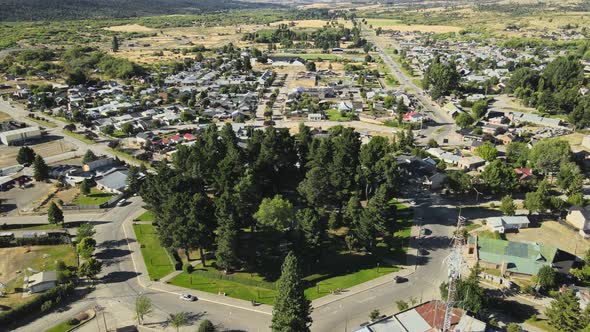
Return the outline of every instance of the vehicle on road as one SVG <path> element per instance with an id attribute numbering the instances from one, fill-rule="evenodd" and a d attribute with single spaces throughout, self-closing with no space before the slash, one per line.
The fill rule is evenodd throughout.
<path id="1" fill-rule="evenodd" d="M 178 297 L 182 300 L 192 302 L 197 300 L 197 298 L 196 297 L 189 294 L 183 294 Z"/>
<path id="2" fill-rule="evenodd" d="M 117 202 L 116 206 L 120 207 L 125 205 L 127 202 L 127 200 L 125 199 L 121 199 L 121 200 Z"/>
<path id="3" fill-rule="evenodd" d="M 492 199 L 492 196 L 490 195 L 485 195 L 487 196 L 482 197 L 487 200 Z"/>
<path id="4" fill-rule="evenodd" d="M 396 283 L 403 283 L 408 281 L 408 279 L 400 276 L 395 276 L 393 280 Z"/>

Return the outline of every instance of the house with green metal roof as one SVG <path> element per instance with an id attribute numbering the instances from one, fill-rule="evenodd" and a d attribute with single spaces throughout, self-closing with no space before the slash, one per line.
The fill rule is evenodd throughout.
<path id="1" fill-rule="evenodd" d="M 480 264 L 484 268 L 498 269 L 505 276 L 512 275 L 529 276 L 536 275 L 541 267 L 546 266 L 550 266 L 555 268 L 560 272 L 567 273 L 571 267 L 574 260 L 572 255 L 562 252 L 556 247 L 534 242 L 517 242 L 481 237 L 469 237 L 467 245 L 467 256 L 476 259 Z"/>

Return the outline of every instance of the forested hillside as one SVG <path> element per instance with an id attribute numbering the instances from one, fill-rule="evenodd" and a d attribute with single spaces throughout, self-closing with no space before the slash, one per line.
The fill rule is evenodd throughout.
<path id="1" fill-rule="evenodd" d="M 28 21 L 51 20 L 65 20 L 95 18 L 115 18 L 171 14 L 192 14 L 225 9 L 236 9 L 268 7 L 270 4 L 245 2 L 229 0 L 54 0 L 50 1 L 44 0 L 0 0 L 0 21 Z"/>

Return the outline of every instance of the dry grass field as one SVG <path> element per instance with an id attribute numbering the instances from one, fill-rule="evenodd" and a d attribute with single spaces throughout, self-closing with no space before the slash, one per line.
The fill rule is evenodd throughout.
<path id="1" fill-rule="evenodd" d="M 8 114 L 4 112 L 0 112 L 0 122 L 7 121 L 13 120 L 12 119 L 12 117 Z"/>
<path id="2" fill-rule="evenodd" d="M 137 24 L 128 24 L 130 25 L 125 25 L 113 26 L 105 28 L 103 29 L 116 32 L 153 32 L 157 30 L 150 28 Z"/>
<path id="3" fill-rule="evenodd" d="M 23 297 L 22 288 L 24 273 L 32 273 L 27 271 L 27 268 L 31 268 L 37 271 L 48 271 L 55 270 L 57 260 L 62 260 L 68 265 L 75 265 L 75 255 L 74 248 L 69 245 L 58 245 L 54 246 L 40 246 L 0 248 L 0 279 L 7 287 L 7 292 L 6 297 L 0 297 L 0 307 L 4 306 L 9 307 L 30 300 L 32 297 Z"/>
<path id="4" fill-rule="evenodd" d="M 395 30 L 405 32 L 411 32 L 415 31 L 424 32 L 440 33 L 455 32 L 461 31 L 463 28 L 454 26 L 442 25 L 412 25 L 402 24 L 399 20 L 381 19 L 366 19 L 368 24 L 373 26 L 374 29 L 380 27 L 385 30 Z"/>
<path id="5" fill-rule="evenodd" d="M 294 28 L 321 28 L 330 22 L 326 20 L 301 20 L 299 21 L 280 21 L 269 24 L 274 27 L 280 24 L 287 24 L 294 23 Z M 345 21 L 341 19 L 336 22 L 339 24 L 343 24 L 345 27 L 350 28 L 352 27 L 352 21 Z"/>
<path id="6" fill-rule="evenodd" d="M 37 153 L 44 157 L 44 158 L 61 154 L 65 152 L 71 151 L 75 150 L 75 146 L 66 142 L 62 140 L 48 142 L 29 146 Z M 1 145 L 0 148 L 0 168 L 11 166 L 16 164 L 16 158 L 18 151 L 21 148 L 17 146 L 5 146 Z"/>

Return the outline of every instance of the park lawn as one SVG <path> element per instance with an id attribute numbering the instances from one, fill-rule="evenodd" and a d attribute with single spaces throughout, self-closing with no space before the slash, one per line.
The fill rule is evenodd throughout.
<path id="1" fill-rule="evenodd" d="M 329 120 L 334 121 L 349 121 L 351 120 L 350 117 L 346 116 L 342 116 L 340 112 L 339 111 L 334 109 L 331 109 L 326 111 L 326 115 L 327 115 Z"/>
<path id="2" fill-rule="evenodd" d="M 74 204 L 82 206 L 83 205 L 99 205 L 107 202 L 114 196 L 113 194 L 101 191 L 96 188 L 91 188 L 91 192 L 87 195 L 81 194 L 74 200 Z"/>
<path id="3" fill-rule="evenodd" d="M 170 283 L 177 286 L 203 291 L 216 294 L 221 292 L 231 297 L 250 301 L 254 300 L 257 302 L 267 304 L 273 304 L 277 291 L 270 289 L 247 285 L 238 282 L 227 280 L 209 278 L 195 273 L 191 274 L 184 272 L 170 280 Z"/>
<path id="4" fill-rule="evenodd" d="M 93 140 L 89 139 L 84 135 L 72 132 L 67 130 L 63 130 L 63 133 L 69 136 L 79 140 L 88 144 L 93 144 L 96 142 Z"/>
<path id="5" fill-rule="evenodd" d="M 152 222 L 155 220 L 155 216 L 152 211 L 147 210 L 141 215 L 135 219 L 133 220 L 135 221 Z"/>
<path id="6" fill-rule="evenodd" d="M 148 271 L 149 276 L 152 280 L 159 279 L 174 271 L 174 267 L 166 250 L 161 245 L 157 236 L 154 226 L 149 224 L 134 224 L 133 226 L 136 237 L 141 246 L 141 252 Z"/>
<path id="7" fill-rule="evenodd" d="M 375 267 L 367 269 L 363 269 L 346 275 L 337 276 L 320 281 L 305 290 L 306 297 L 311 301 L 324 296 L 330 294 L 337 289 L 346 289 L 374 279 L 400 270 L 400 268 L 395 266 L 382 266 L 380 267 Z M 313 275 L 305 278 L 307 280 L 311 281 L 318 277 Z"/>
<path id="8" fill-rule="evenodd" d="M 81 324 L 79 324 L 73 325 L 69 324 L 69 320 L 68 320 L 54 326 L 51 328 L 46 330 L 45 332 L 64 332 L 68 331 L 73 328 L 79 325 Z"/>

